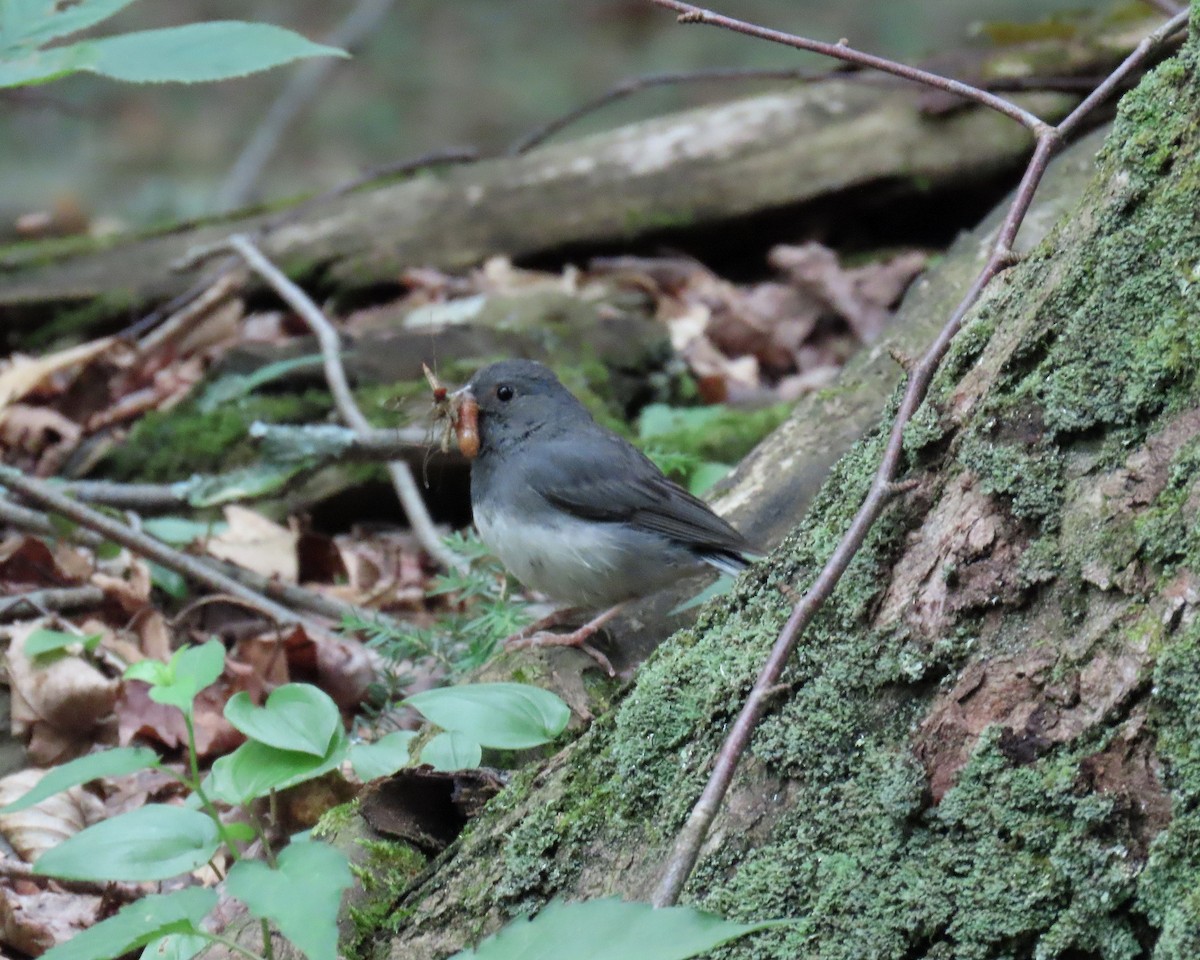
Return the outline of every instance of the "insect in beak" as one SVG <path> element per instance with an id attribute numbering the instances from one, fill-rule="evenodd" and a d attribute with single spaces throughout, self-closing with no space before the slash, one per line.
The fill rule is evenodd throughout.
<path id="1" fill-rule="evenodd" d="M 443 452 L 449 451 L 451 435 L 456 438 L 458 447 L 463 456 L 472 459 L 478 454 L 480 442 L 478 427 L 478 402 L 468 388 L 464 387 L 451 393 L 426 364 L 421 366 L 433 393 L 434 420 L 446 419 L 446 427 L 441 442 Z"/>

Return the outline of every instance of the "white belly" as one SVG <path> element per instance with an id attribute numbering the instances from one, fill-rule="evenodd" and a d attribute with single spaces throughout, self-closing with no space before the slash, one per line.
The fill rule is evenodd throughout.
<path id="1" fill-rule="evenodd" d="M 574 606 L 601 607 L 653 591 L 694 569 L 689 557 L 673 557 L 660 539 L 615 525 L 591 523 L 560 514 L 551 524 L 516 523 L 495 514 L 476 512 L 475 521 L 481 538 L 521 583 L 557 601 Z"/>

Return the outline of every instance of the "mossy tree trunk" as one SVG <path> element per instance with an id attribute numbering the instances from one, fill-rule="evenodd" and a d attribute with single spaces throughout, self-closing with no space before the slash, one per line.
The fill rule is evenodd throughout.
<path id="1" fill-rule="evenodd" d="M 722 955 L 791 958 L 1196 957 L 1200 949 L 1200 539 L 1200 41 L 1196 36 L 1126 98 L 1093 182 L 1074 214 L 988 290 L 959 339 L 908 439 L 908 474 L 920 484 L 887 512 L 793 659 L 685 893 L 685 899 L 734 918 L 796 917 L 800 922 L 736 943 Z M 397 904 L 375 946 L 395 958 L 441 957 L 553 897 L 648 896 L 725 731 L 790 608 L 792 591 L 811 580 L 862 498 L 882 445 L 882 427 L 843 457 L 797 530 L 725 600 L 658 649 L 623 700 L 543 769 L 523 775 L 473 822 L 448 856 Z"/>

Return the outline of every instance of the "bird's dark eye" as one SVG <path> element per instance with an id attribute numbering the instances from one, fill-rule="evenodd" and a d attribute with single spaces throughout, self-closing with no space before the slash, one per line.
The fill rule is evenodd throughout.
<path id="1" fill-rule="evenodd" d="M 503 402 L 508 402 L 514 397 L 514 391 L 512 387 L 506 384 L 502 384 L 496 388 L 496 395 L 499 400 Z"/>

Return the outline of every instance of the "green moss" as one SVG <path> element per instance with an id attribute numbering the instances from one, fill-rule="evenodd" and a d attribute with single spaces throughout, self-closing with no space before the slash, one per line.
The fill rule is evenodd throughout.
<path id="1" fill-rule="evenodd" d="M 356 903 L 348 908 L 347 916 L 354 933 L 340 944 L 340 954 L 354 960 L 363 960 L 372 953 L 370 946 L 380 937 L 394 932 L 403 925 L 404 915 L 395 908 L 411 881 L 428 866 L 425 856 L 403 842 L 361 839 L 354 841 L 360 852 L 356 854 L 352 872 L 362 892 Z"/>
<path id="2" fill-rule="evenodd" d="M 248 465 L 258 457 L 257 444 L 246 435 L 249 425 L 257 419 L 273 423 L 306 423 L 323 421 L 332 408 L 328 394 L 322 391 L 308 391 L 299 394 L 281 395 L 256 394 L 203 414 L 190 402 L 167 411 L 151 411 L 140 419 L 123 445 L 112 450 L 102 462 L 101 471 L 111 479 L 147 482 L 172 482 L 187 478 L 196 473 L 213 473 Z"/>
<path id="3" fill-rule="evenodd" d="M 959 461 L 977 475 L 984 493 L 1005 496 L 1015 516 L 1032 521 L 1054 523 L 1062 507 L 1064 490 L 1061 459 L 1053 448 L 1043 442 L 1018 443 L 986 439 L 974 430 L 963 437 L 958 453 Z"/>
<path id="4" fill-rule="evenodd" d="M 1185 445 L 1173 459 L 1166 486 L 1149 509 L 1131 519 L 1131 532 L 1141 550 L 1169 573 L 1178 565 L 1184 565 L 1193 570 L 1200 570 L 1200 529 L 1197 524 L 1197 505 L 1193 503 L 1200 474 L 1200 438 Z"/>
<path id="5" fill-rule="evenodd" d="M 1170 827 L 1155 839 L 1137 891 L 1139 906 L 1160 933 L 1155 954 L 1156 960 L 1189 960 L 1200 953 L 1200 630 L 1193 626 L 1185 640 L 1161 652 L 1154 676 L 1154 695 L 1150 715 L 1157 741 L 1157 752 L 1163 763 L 1162 780 L 1172 793 L 1172 818 Z"/>

